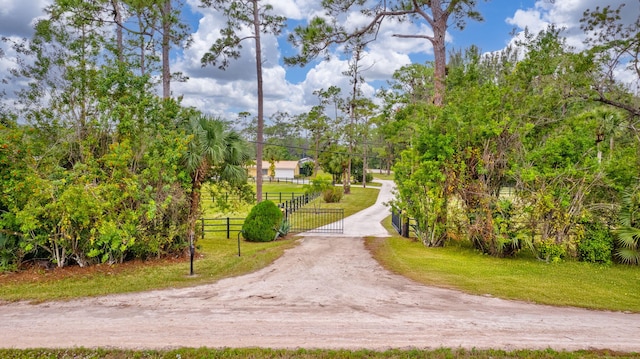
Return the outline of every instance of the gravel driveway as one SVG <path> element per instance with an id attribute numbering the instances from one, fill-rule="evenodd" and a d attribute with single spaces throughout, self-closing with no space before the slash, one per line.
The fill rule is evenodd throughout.
<path id="1" fill-rule="evenodd" d="M 181 289 L 155 291 L 40 304 L 16 303 L 0 305 L 0 346 L 5 348 L 62 347 L 107 347 L 156 349 L 179 347 L 233 347 L 385 349 L 392 348 L 428 348 L 447 347 L 513 349 L 519 348 L 569 350 L 593 348 L 640 352 L 640 314 L 635 314 L 552 307 L 464 294 L 456 291 L 423 286 L 383 269 L 364 248 L 362 235 L 385 235 L 386 231 L 377 223 L 389 213 L 382 203 L 390 199 L 391 182 L 386 181 L 376 205 L 345 220 L 346 233 L 342 235 L 305 235 L 294 249 L 289 250 L 270 266 L 252 274 L 223 280 L 213 284 Z"/>

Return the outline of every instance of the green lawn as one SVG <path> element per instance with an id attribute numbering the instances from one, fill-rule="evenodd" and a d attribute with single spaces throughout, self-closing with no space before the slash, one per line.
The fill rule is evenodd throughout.
<path id="1" fill-rule="evenodd" d="M 282 192 L 283 193 L 292 193 L 290 192 L 299 193 L 305 193 L 305 189 L 303 184 L 283 183 L 274 183 L 276 182 L 271 183 L 265 182 L 263 185 L 263 193 L 267 192 L 274 193 Z"/>
<path id="2" fill-rule="evenodd" d="M 384 173 L 379 173 L 379 171 L 371 171 L 369 172 L 373 175 L 374 179 L 389 180 L 394 180 L 394 174 L 392 173 L 388 175 L 387 175 L 385 171 L 382 172 Z"/>
<path id="3" fill-rule="evenodd" d="M 377 198 L 380 189 L 373 187 L 364 188 L 351 186 L 351 194 L 343 196 L 342 200 L 338 203 L 325 203 L 322 199 L 322 197 L 317 198 L 312 204 L 314 203 L 323 208 L 344 208 L 345 212 L 344 215 L 347 217 L 357 212 L 374 204 Z"/>
<path id="4" fill-rule="evenodd" d="M 305 193 L 305 189 L 303 184 L 298 184 L 282 182 L 265 182 L 263 185 L 263 198 L 271 200 L 277 203 L 291 199 L 292 196 L 299 196 Z M 202 203 L 203 217 L 208 218 L 231 217 L 239 218 L 240 217 L 244 218 L 249 212 L 253 205 L 254 204 L 245 204 L 241 205 L 232 213 L 221 213 L 213 205 L 210 191 L 209 191 L 205 185 L 202 192 Z M 255 192 L 255 183 L 253 187 Z"/>
<path id="5" fill-rule="evenodd" d="M 420 242 L 395 236 L 387 239 L 368 239 L 367 244 L 376 259 L 389 269 L 424 284 L 457 289 L 473 294 L 486 295 L 560 306 L 572 306 L 604 310 L 640 312 L 640 268 L 620 265 L 605 266 L 573 261 L 567 261 L 559 263 L 548 263 L 531 258 L 497 258 L 480 254 L 468 246 L 454 243 L 444 248 L 425 248 Z M 389 218 L 384 223 L 389 228 Z"/>

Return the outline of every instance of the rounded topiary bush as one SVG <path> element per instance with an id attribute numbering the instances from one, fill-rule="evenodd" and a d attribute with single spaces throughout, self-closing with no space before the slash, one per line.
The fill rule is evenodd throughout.
<path id="1" fill-rule="evenodd" d="M 247 241 L 258 242 L 266 242 L 275 240 L 277 231 L 281 223 L 283 214 L 276 204 L 274 202 L 266 200 L 259 203 L 252 208 L 242 227 L 243 236 Z"/>

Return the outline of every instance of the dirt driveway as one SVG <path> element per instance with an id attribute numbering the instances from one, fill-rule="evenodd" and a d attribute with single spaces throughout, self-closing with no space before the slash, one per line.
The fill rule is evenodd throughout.
<path id="1" fill-rule="evenodd" d="M 361 238 L 349 231 L 343 236 L 307 236 L 300 240 L 300 245 L 288 251 L 272 265 L 252 274 L 223 280 L 214 284 L 182 289 L 166 290 L 39 304 L 17 303 L 0 305 L 0 346 L 17 348 L 82 346 L 87 347 L 150 348 L 195 347 L 348 348 L 427 348 L 446 347 L 515 349 L 520 348 L 549 348 L 570 350 L 592 348 L 640 352 L 640 315 L 543 306 L 464 294 L 456 291 L 422 286 L 382 269 L 365 249 Z M 381 233 L 376 221 L 386 216 L 387 210 L 381 203 L 389 199 L 390 183 L 384 183 L 377 206 L 346 222 L 361 229 L 361 234 Z"/>

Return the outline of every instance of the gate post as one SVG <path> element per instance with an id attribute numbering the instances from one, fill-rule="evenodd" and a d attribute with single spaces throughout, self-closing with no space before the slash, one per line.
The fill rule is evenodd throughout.
<path id="1" fill-rule="evenodd" d="M 409 238 L 409 218 L 407 217 L 401 216 L 402 222 L 402 233 L 401 235 L 406 238 Z"/>

